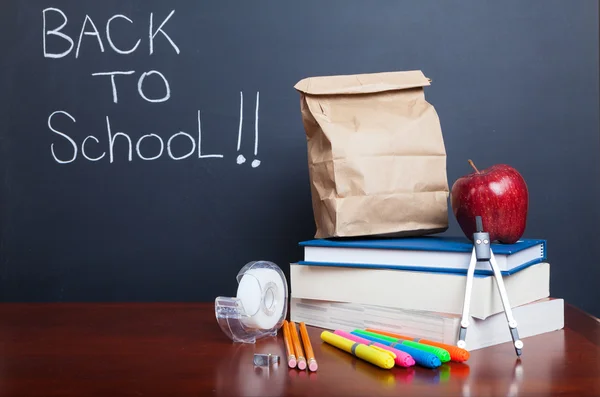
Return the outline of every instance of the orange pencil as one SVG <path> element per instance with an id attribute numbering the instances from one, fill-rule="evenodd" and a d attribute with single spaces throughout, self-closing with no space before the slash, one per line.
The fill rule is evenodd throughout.
<path id="1" fill-rule="evenodd" d="M 411 337 L 402 335 L 395 333 L 383 331 L 375 329 L 367 328 L 367 331 L 376 333 L 394 338 L 406 340 L 410 340 L 424 344 L 432 346 L 439 347 L 448 351 L 450 355 L 452 361 L 459 362 L 463 362 L 468 360 L 471 354 L 466 350 L 458 347 L 429 340 L 425 339 Z"/>
<path id="2" fill-rule="evenodd" d="M 306 326 L 304 322 L 300 322 L 299 325 L 300 329 L 300 333 L 305 352 L 306 352 L 306 358 L 308 362 L 308 366 L 309 370 L 314 372 L 317 371 L 318 367 L 317 361 L 316 361 Z"/>
<path id="3" fill-rule="evenodd" d="M 295 322 L 289 322 L 290 332 L 291 337 L 296 355 L 297 361 L 297 365 L 298 369 L 302 370 L 306 369 L 307 365 L 303 350 L 300 342 Z"/>
<path id="4" fill-rule="evenodd" d="M 290 368 L 295 368 L 297 363 L 294 350 L 291 339 L 289 328 L 289 324 L 287 320 L 284 320 L 282 328 L 283 328 L 283 335 L 287 356 L 288 364 Z"/>

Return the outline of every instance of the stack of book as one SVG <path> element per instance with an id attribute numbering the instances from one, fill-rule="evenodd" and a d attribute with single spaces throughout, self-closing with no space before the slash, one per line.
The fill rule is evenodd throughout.
<path id="1" fill-rule="evenodd" d="M 468 268 L 473 246 L 469 239 L 440 236 L 388 239 L 319 239 L 301 242 L 304 249 L 304 260 L 290 264 L 291 295 L 290 316 L 292 321 L 332 330 L 348 330 L 372 328 L 456 345 L 463 307 Z M 521 339 L 560 329 L 564 326 L 564 300 L 550 297 L 550 265 L 546 259 L 546 240 L 523 239 L 514 244 L 492 244 L 492 250 L 501 272 Z M 477 263 L 471 296 L 470 321 L 466 341 L 468 351 L 512 341 L 496 282 L 489 263 Z"/>

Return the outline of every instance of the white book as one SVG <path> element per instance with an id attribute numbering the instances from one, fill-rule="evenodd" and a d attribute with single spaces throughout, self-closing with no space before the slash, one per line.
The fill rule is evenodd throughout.
<path id="1" fill-rule="evenodd" d="M 460 315 L 400 309 L 387 307 L 292 298 L 290 304 L 290 320 L 296 322 L 305 322 L 306 324 L 330 330 L 342 330 L 348 332 L 358 329 L 371 328 L 439 342 L 451 345 L 456 345 L 460 324 Z M 537 301 L 513 308 L 513 314 L 518 326 L 519 335 L 521 339 L 564 328 L 564 299 L 545 298 Z M 471 317 L 466 338 L 467 350 L 471 351 L 507 342 L 512 340 L 504 313 L 497 313 L 484 320 Z"/>
<path id="2" fill-rule="evenodd" d="M 351 267 L 313 266 L 291 263 L 290 271 L 291 297 L 307 299 L 344 302 L 413 310 L 419 310 L 457 314 L 462 314 L 466 278 L 465 274 L 379 269 Z M 522 269 L 516 273 L 503 277 L 510 304 L 514 307 L 548 297 L 550 285 L 550 265 L 545 262 Z M 474 275 L 470 309 L 470 315 L 476 318 L 484 319 L 504 310 L 494 276 L 488 275 Z"/>

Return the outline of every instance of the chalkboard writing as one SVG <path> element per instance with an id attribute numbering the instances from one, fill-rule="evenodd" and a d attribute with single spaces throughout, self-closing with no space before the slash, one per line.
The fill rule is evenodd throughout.
<path id="1" fill-rule="evenodd" d="M 62 31 L 68 23 L 67 15 L 60 9 L 52 7 L 42 10 L 43 18 L 43 44 L 44 56 L 48 58 L 61 58 L 70 54 L 74 47 L 74 43 L 73 39 Z M 163 28 L 176 11 L 173 9 L 157 28 L 152 27 L 156 25 L 154 22 L 154 14 L 151 12 L 149 16 L 149 38 L 148 43 L 150 56 L 154 51 L 154 39 L 160 32 L 173 48 L 176 54 L 180 54 L 180 49 L 166 32 Z M 103 41 L 97 28 L 90 16 L 86 14 L 78 38 L 75 54 L 75 58 L 78 58 L 80 49 L 84 36 L 95 36 L 101 52 L 105 52 Z M 120 49 L 115 45 L 111 35 L 111 31 L 110 26 L 112 21 L 118 18 L 124 19 L 130 23 L 134 23 L 131 19 L 124 15 L 120 14 L 115 14 L 106 21 L 106 40 L 112 50 L 119 54 L 130 54 L 136 51 L 142 39 L 138 39 L 134 46 L 127 50 Z M 69 48 L 60 53 L 50 52 L 47 49 L 48 36 L 55 36 L 60 38 L 69 43 Z M 48 27 L 47 22 L 47 13 L 57 13 L 62 19 L 59 26 L 52 28 Z"/>
<path id="2" fill-rule="evenodd" d="M 197 132 L 195 136 L 183 131 L 176 132 L 167 139 L 153 133 L 142 135 L 136 140 L 132 140 L 129 134 L 122 132 L 113 132 L 115 127 L 111 125 L 110 117 L 106 115 L 106 136 L 102 144 L 99 138 L 93 135 L 88 135 L 79 143 L 69 134 L 53 127 L 53 119 L 57 117 L 67 117 L 73 124 L 77 123 L 76 117 L 66 110 L 57 110 L 48 115 L 48 129 L 65 140 L 72 146 L 72 154 L 60 158 L 54 151 L 54 142 L 50 147 L 53 159 L 60 164 L 74 163 L 79 157 L 89 161 L 101 161 L 108 154 L 107 160 L 112 164 L 115 160 L 114 149 L 117 137 L 122 137 L 121 141 L 128 147 L 127 161 L 135 159 L 150 161 L 160 158 L 165 152 L 165 139 L 166 141 L 166 153 L 170 159 L 178 161 L 197 155 L 196 159 L 213 158 L 224 158 L 223 154 L 207 154 L 202 151 L 202 142 L 201 111 L 197 110 Z M 76 46 L 73 38 L 62 32 L 69 22 L 66 14 L 59 8 L 50 7 L 42 10 L 43 30 L 43 53 L 46 58 L 58 59 L 70 56 L 75 46 L 74 57 L 78 59 L 81 45 L 97 45 L 100 52 L 105 53 L 104 40 L 115 53 L 122 55 L 133 54 L 139 47 L 142 39 L 138 38 L 133 47 L 126 49 L 120 48 L 115 44 L 111 31 L 111 23 L 118 18 L 133 24 L 133 20 L 122 14 L 114 14 L 105 23 L 105 35 L 103 39 L 92 18 L 86 14 L 82 23 Z M 139 73 L 134 70 L 115 70 L 111 71 L 92 72 L 91 76 L 106 76 L 105 80 L 110 83 L 113 104 L 119 103 L 118 84 L 137 84 L 137 90 L 140 98 L 151 103 L 160 103 L 168 101 L 171 97 L 171 87 L 165 75 L 157 70 L 150 70 Z M 148 26 L 148 54 L 153 55 L 159 33 L 164 38 L 163 42 L 174 50 L 174 54 L 181 55 L 181 49 L 168 34 L 166 26 L 175 13 L 173 9 L 161 23 L 155 22 L 154 13 L 150 12 Z M 259 92 L 256 92 L 254 119 L 254 156 L 258 156 L 259 128 Z M 154 139 L 160 144 L 157 153 L 143 154 L 141 149 L 143 141 L 150 138 Z M 240 94 L 239 130 L 236 151 L 240 151 L 243 127 L 244 100 L 242 91 Z M 163 91 L 153 94 L 147 94 L 143 84 L 152 76 Z M 171 142 L 176 138 L 186 141 L 189 149 L 182 153 L 173 153 Z M 104 149 L 96 150 L 99 154 L 91 156 L 86 153 L 86 144 L 93 145 L 89 140 L 102 145 Z M 243 164 L 247 159 L 240 153 L 236 158 L 237 164 Z M 260 166 L 260 160 L 256 157 L 251 163 L 252 169 Z M 53 19 L 56 26 L 52 26 L 48 21 Z M 93 36 L 93 39 L 82 40 L 87 36 Z M 49 14 L 59 16 L 58 21 Z M 63 50 L 66 41 L 68 48 Z M 61 48 L 52 51 L 48 48 Z M 130 76 L 135 77 L 120 77 L 116 76 Z M 133 156 L 134 151 L 137 157 Z"/>

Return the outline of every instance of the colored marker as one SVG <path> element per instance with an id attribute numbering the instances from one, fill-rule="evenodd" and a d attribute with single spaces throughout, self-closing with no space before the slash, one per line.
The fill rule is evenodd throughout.
<path id="1" fill-rule="evenodd" d="M 362 343 L 366 345 L 373 345 L 389 351 L 396 355 L 395 362 L 398 366 L 405 367 L 409 367 L 415 365 L 415 360 L 407 353 L 396 349 L 392 347 L 381 344 L 376 342 L 370 341 L 366 339 L 340 330 L 336 330 L 333 334 L 339 335 L 355 342 Z"/>
<path id="2" fill-rule="evenodd" d="M 383 331 L 375 329 L 367 328 L 366 331 L 371 332 L 390 337 L 395 338 L 406 340 L 412 340 L 415 342 L 421 343 L 442 348 L 448 351 L 450 355 L 450 360 L 457 362 L 463 362 L 467 361 L 471 354 L 466 350 L 458 347 L 429 340 L 420 338 L 414 338 L 407 336 L 402 335 L 395 333 Z"/>
<path id="3" fill-rule="evenodd" d="M 410 354 L 418 365 L 423 366 L 429 368 L 436 368 L 441 365 L 441 361 L 435 354 L 416 348 L 406 345 L 392 342 L 370 335 L 359 334 L 354 331 L 350 333 L 371 341 L 380 343 L 384 345 L 390 346 L 396 349 L 404 352 Z"/>
<path id="4" fill-rule="evenodd" d="M 450 355 L 448 351 L 444 349 L 438 347 L 427 345 L 413 341 L 394 338 L 387 336 L 367 331 L 361 330 L 354 330 L 363 336 L 365 334 L 374 336 L 394 343 L 398 343 L 409 346 L 421 349 L 429 352 L 435 354 L 439 358 L 442 363 L 450 361 Z"/>
<path id="5" fill-rule="evenodd" d="M 377 366 L 385 369 L 389 369 L 393 367 L 395 363 L 395 355 L 389 351 L 379 348 L 355 342 L 343 337 L 327 331 L 323 331 L 321 334 L 321 339 L 325 342 L 337 348 L 345 351 L 355 356 L 371 363 Z"/>

